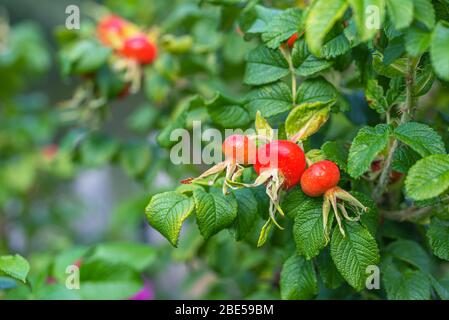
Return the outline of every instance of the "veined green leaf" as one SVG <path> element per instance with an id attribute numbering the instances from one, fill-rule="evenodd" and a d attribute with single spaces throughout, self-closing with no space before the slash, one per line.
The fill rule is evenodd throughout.
<path id="1" fill-rule="evenodd" d="M 388 12 L 396 28 L 396 29 L 400 29 L 408 27 L 412 23 L 413 19 L 414 11 L 414 0 L 386 0 Z"/>
<path id="2" fill-rule="evenodd" d="M 237 202 L 233 194 L 224 195 L 220 190 L 212 189 L 209 193 L 201 189 L 195 189 L 193 195 L 195 202 L 195 206 L 197 222 L 200 231 L 204 238 L 207 239 L 224 229 L 231 226 L 237 216 Z"/>
<path id="3" fill-rule="evenodd" d="M 449 261 L 449 222 L 441 220 L 437 218 L 433 218 L 427 231 L 427 237 L 429 241 L 430 246 L 434 254 L 440 258 Z"/>
<path id="4" fill-rule="evenodd" d="M 368 266 L 375 265 L 379 262 L 379 251 L 375 240 L 368 230 L 363 227 L 358 223 L 354 222 L 350 222 L 346 224 L 346 237 L 343 237 L 338 228 L 334 228 L 332 236 L 330 248 L 331 252 L 331 256 L 339 272 L 348 283 L 357 290 L 362 290 L 366 284 L 366 280 L 368 275 L 366 271 Z"/>
<path id="5" fill-rule="evenodd" d="M 311 261 L 307 261 L 302 257 L 295 254 L 288 259 L 283 265 L 280 278 L 280 283 L 281 297 L 283 300 L 304 299 L 309 299 L 313 297 L 318 293 L 318 289 L 316 275 Z"/>
<path id="6" fill-rule="evenodd" d="M 436 19 L 435 9 L 434 8 L 431 0 L 413 0 L 414 6 L 414 16 L 416 20 L 423 23 L 428 29 L 432 29 L 434 27 Z"/>
<path id="7" fill-rule="evenodd" d="M 285 128 L 287 135 L 291 140 L 297 141 L 306 139 L 315 133 L 325 124 L 329 117 L 330 112 L 330 108 L 335 101 L 329 101 L 324 103 L 322 102 L 304 103 L 294 108 L 286 119 Z"/>
<path id="8" fill-rule="evenodd" d="M 354 139 L 349 152 L 348 163 L 348 172 L 354 179 L 359 177 L 368 170 L 372 162 L 376 157 L 387 145 L 389 140 L 390 128 L 388 125 L 381 124 L 376 126 L 375 128 L 367 127 L 362 128 Z"/>
<path id="9" fill-rule="evenodd" d="M 287 62 L 280 51 L 281 50 L 276 50 L 270 49 L 264 46 L 260 46 L 248 53 L 244 82 L 250 85 L 260 85 L 274 82 L 286 76 L 290 73 L 289 67 Z"/>
<path id="10" fill-rule="evenodd" d="M 194 207 L 194 203 L 192 199 L 182 194 L 175 192 L 166 192 L 154 195 L 146 209 L 146 215 L 150 225 L 161 233 L 173 246 L 177 246 L 179 235 L 184 221 L 193 211 Z"/>
<path id="11" fill-rule="evenodd" d="M 444 21 L 440 21 L 436 26 L 433 32 L 431 43 L 431 56 L 432 64 L 437 75 L 444 80 L 449 81 L 449 55 L 446 53 L 449 52 L 449 23 Z"/>
<path id="12" fill-rule="evenodd" d="M 348 7 L 346 0 L 315 0 L 309 9 L 306 19 L 305 25 L 306 29 L 306 40 L 311 52 L 316 56 L 320 56 L 322 46 L 325 38 L 336 22 L 342 18 Z"/>
<path id="13" fill-rule="evenodd" d="M 396 138 L 409 146 L 423 157 L 425 157 L 434 154 L 438 154 L 447 153 L 442 139 L 432 128 L 425 124 L 413 122 L 409 122 L 399 126 L 399 127 L 395 129 L 394 134 Z"/>
<path id="14" fill-rule="evenodd" d="M 30 269 L 30 265 L 29 265 L 28 261 L 21 256 L 17 254 L 16 255 L 0 256 L 0 271 L 9 276 L 13 278 L 21 281 L 26 283 L 26 278 Z"/>
<path id="15" fill-rule="evenodd" d="M 250 120 L 249 115 L 247 111 L 244 107 L 242 102 L 225 96 L 217 92 L 215 96 L 212 100 L 206 102 L 207 111 L 214 123 L 224 128 L 239 128 L 244 127 L 249 124 Z"/>
<path id="16" fill-rule="evenodd" d="M 247 95 L 246 99 L 247 103 L 246 106 L 249 111 L 252 119 L 258 111 L 261 111 L 262 116 L 267 117 L 278 115 L 291 109 L 293 104 L 290 86 L 282 82 L 276 82 L 276 83 L 256 88 Z"/>
<path id="17" fill-rule="evenodd" d="M 384 19 L 385 11 L 385 0 L 348 0 L 351 6 L 353 11 L 354 17 L 357 27 L 357 32 L 360 39 L 363 42 L 367 41 L 373 38 L 381 28 Z"/>
<path id="18" fill-rule="evenodd" d="M 418 270 L 405 269 L 400 271 L 391 261 L 389 264 L 385 263 L 382 269 L 384 286 L 387 292 L 388 299 L 393 300 L 419 300 L 430 299 L 430 285 L 428 277 L 420 271 Z"/>
<path id="19" fill-rule="evenodd" d="M 270 21 L 262 34 L 262 39 L 267 46 L 272 49 L 276 49 L 285 41 L 295 33 L 298 32 L 302 22 L 302 10 L 295 8 L 291 9 L 288 9 L 280 14 L 274 16 L 272 20 Z"/>
<path id="20" fill-rule="evenodd" d="M 449 187 L 449 155 L 444 154 L 440 155 L 432 155 L 420 160 L 409 170 L 405 183 L 407 195 L 415 200 L 425 200 L 433 198 L 445 192 Z"/>

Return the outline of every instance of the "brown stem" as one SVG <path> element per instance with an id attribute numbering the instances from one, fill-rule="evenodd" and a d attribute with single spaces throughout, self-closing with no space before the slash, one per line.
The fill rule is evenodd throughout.
<path id="1" fill-rule="evenodd" d="M 420 208 L 411 207 L 404 210 L 394 211 L 382 211 L 381 214 L 387 219 L 401 222 L 406 221 L 417 220 L 425 216 L 430 213 L 433 208 L 434 207 L 430 207 Z"/>

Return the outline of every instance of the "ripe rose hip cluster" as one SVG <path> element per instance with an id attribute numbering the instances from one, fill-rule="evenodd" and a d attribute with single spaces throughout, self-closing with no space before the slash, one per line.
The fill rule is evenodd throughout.
<path id="1" fill-rule="evenodd" d="M 141 64 L 150 64 L 157 58 L 157 47 L 147 34 L 146 34 L 135 25 L 116 15 L 109 15 L 100 20 L 97 26 L 97 37 L 104 45 L 112 48 L 122 57 L 133 60 Z"/>
<path id="2" fill-rule="evenodd" d="M 329 215 L 332 209 L 341 233 L 345 236 L 345 231 L 342 224 L 342 216 L 349 221 L 357 221 L 362 213 L 368 211 L 366 207 L 349 193 L 338 186 L 340 179 L 340 170 L 334 162 L 328 160 L 324 160 L 313 163 L 306 156 L 302 148 L 295 142 L 288 140 L 278 140 L 272 139 L 257 146 L 260 136 L 248 136 L 236 134 L 227 137 L 223 143 L 222 148 L 225 160 L 205 172 L 197 178 L 188 180 L 190 184 L 210 176 L 215 176 L 210 183 L 214 183 L 221 172 L 226 171 L 223 187 L 223 191 L 226 195 L 228 188 L 234 189 L 266 185 L 266 192 L 270 199 L 269 219 L 266 223 L 273 223 L 281 229 L 284 229 L 276 222 L 275 215 L 278 211 L 281 216 L 284 216 L 280 203 L 283 192 L 299 185 L 304 193 L 310 197 L 323 197 L 323 231 L 327 240 L 329 240 L 330 224 Z M 258 176 L 253 184 L 238 182 L 238 178 L 242 175 L 244 168 L 252 165 Z M 351 217 L 345 206 L 346 202 L 355 213 L 356 217 Z"/>

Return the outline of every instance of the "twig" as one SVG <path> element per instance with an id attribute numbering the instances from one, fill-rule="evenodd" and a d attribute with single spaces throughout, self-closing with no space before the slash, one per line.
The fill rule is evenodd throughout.
<path id="1" fill-rule="evenodd" d="M 417 220 L 425 216 L 430 213 L 433 208 L 434 207 L 430 207 L 420 208 L 411 207 L 404 210 L 394 211 L 382 211 L 381 214 L 387 219 L 401 222 L 406 221 Z"/>

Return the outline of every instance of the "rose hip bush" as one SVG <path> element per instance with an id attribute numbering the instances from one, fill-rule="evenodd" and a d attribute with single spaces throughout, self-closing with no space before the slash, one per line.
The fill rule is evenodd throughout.
<path id="1" fill-rule="evenodd" d="M 205 121 L 217 128 L 255 129 L 256 135 L 231 136 L 233 143 L 226 139 L 223 149 L 226 165 L 219 164 L 174 190 L 154 195 L 145 210 L 149 223 L 175 246 L 183 242 L 182 225 L 194 219 L 204 239 L 213 239 L 227 232 L 237 241 L 248 244 L 255 250 L 261 250 L 271 257 L 273 251 L 280 251 L 285 262 L 279 261 L 271 272 L 273 281 L 280 267 L 279 289 L 282 299 L 298 299 L 320 297 L 325 292 L 346 292 L 342 295 L 396 299 L 447 299 L 446 262 L 449 258 L 448 220 L 449 158 L 447 151 L 447 102 L 439 103 L 438 98 L 447 94 L 449 77 L 449 18 L 447 1 L 413 0 L 315 0 L 292 7 L 282 4 L 277 7 L 247 1 L 204 1 L 220 7 L 224 16 L 230 11 L 239 13 L 228 17 L 227 24 L 235 26 L 243 40 L 257 44 L 246 54 L 244 75 L 240 79 L 245 95 L 228 96 L 230 85 L 218 94 L 220 98 L 196 100 L 175 116 L 173 126 L 186 126 L 186 117 L 202 108 L 206 113 Z M 257 145 L 253 165 L 229 154 L 231 148 L 248 158 L 248 143 L 256 137 Z M 372 267 L 380 269 L 380 289 L 369 291 L 369 282 L 374 283 Z M 270 159 L 261 164 L 262 154 Z"/>
<path id="2" fill-rule="evenodd" d="M 180 294 L 157 293 L 156 297 L 189 297 L 193 291 L 200 298 L 293 299 L 449 299 L 449 216 L 448 212 L 449 158 L 447 153 L 449 114 L 449 3 L 445 0 L 364 0 L 262 1 L 230 0 L 126 1 L 108 0 L 104 6 L 92 5 L 83 12 L 80 30 L 55 29 L 57 66 L 62 80 L 72 93 L 56 106 L 37 105 L 35 97 L 22 98 L 27 83 L 47 72 L 52 61 L 39 31 L 30 26 L 13 26 L 9 41 L 0 43 L 0 78 L 11 79 L 0 86 L 0 184 L 0 297 L 50 299 L 140 299 L 154 297 L 152 279 L 169 272 L 170 266 L 181 263 L 188 272 Z M 85 170 L 116 167 L 137 185 L 136 195 L 120 204 L 111 215 L 111 223 L 93 244 L 83 242 L 70 226 L 79 210 L 76 200 L 63 198 L 58 190 Z M 201 130 L 218 129 L 224 138 L 215 144 L 221 147 L 222 159 L 209 166 L 174 163 L 169 155 L 186 141 L 172 139 L 176 129 L 185 129 L 195 137 L 195 121 L 201 121 Z M 8 241 L 11 237 L 5 225 L 26 230 L 26 248 L 16 251 Z M 79 266 L 81 290 L 66 289 L 67 265 Z M 154 242 L 153 237 L 159 232 L 168 241 Z M 151 235 L 151 246 L 143 231 L 142 222 Z M 241 130 L 227 136 L 227 129 Z M 46 219 L 38 220 L 44 210 Z M 206 151 L 207 141 L 200 141 Z M 45 237 L 44 248 L 38 246 Z"/>

